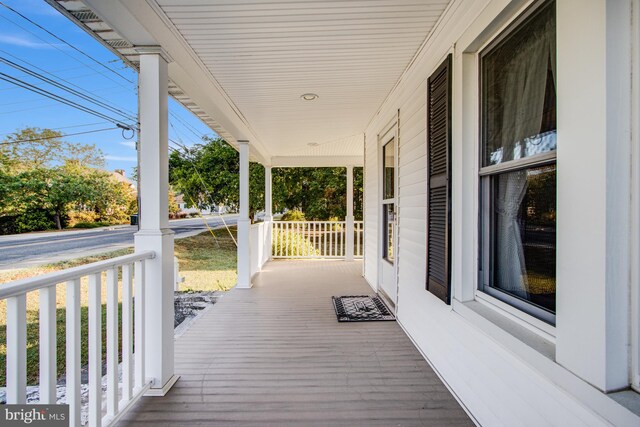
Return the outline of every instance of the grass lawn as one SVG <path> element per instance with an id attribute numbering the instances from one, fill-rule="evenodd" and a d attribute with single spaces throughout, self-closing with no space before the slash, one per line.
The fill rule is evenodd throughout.
<path id="1" fill-rule="evenodd" d="M 180 264 L 180 274 L 186 279 L 181 285 L 181 290 L 227 290 L 234 286 L 237 280 L 236 267 L 236 248 L 226 229 L 214 230 L 214 236 L 209 232 L 175 241 L 175 252 Z M 38 384 L 39 348 L 38 340 L 39 326 L 39 291 L 27 294 L 27 385 L 34 385 Z M 134 249 L 124 249 L 116 251 L 32 268 L 0 271 L 0 287 L 4 283 L 47 273 L 132 253 Z M 56 293 L 57 305 L 57 354 L 58 378 L 65 373 L 65 284 L 58 284 Z M 85 277 L 81 283 L 81 338 L 82 342 L 81 357 L 83 366 L 87 364 L 88 348 L 88 282 Z M 0 387 L 4 387 L 6 379 L 6 301 L 2 300 L 0 304 Z M 106 296 L 105 275 L 103 275 L 102 298 L 103 358 L 106 358 Z M 234 236 L 236 231 L 232 229 Z"/>

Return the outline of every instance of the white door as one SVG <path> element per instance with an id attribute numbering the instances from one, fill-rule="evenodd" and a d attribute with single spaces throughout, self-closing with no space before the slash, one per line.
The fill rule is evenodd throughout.
<path id="1" fill-rule="evenodd" d="M 398 149 L 397 126 L 397 120 L 379 137 L 379 144 L 382 162 L 380 170 L 381 178 L 381 194 L 380 217 L 381 252 L 379 256 L 379 292 L 395 310 L 397 295 L 397 192 L 397 153 Z"/>

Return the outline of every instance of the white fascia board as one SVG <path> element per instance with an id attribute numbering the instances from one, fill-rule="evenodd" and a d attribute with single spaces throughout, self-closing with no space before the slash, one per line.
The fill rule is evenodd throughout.
<path id="1" fill-rule="evenodd" d="M 239 110 L 186 42 L 166 18 L 154 0 L 82 0 L 113 29 L 135 46 L 159 45 L 175 60 L 169 66 L 169 78 L 187 95 L 225 130 L 233 138 L 227 138 L 229 143 L 237 147 L 237 140 L 250 140 L 251 159 L 268 164 L 269 154 Z"/>
<path id="2" fill-rule="evenodd" d="M 349 166 L 362 167 L 364 164 L 364 158 L 361 156 L 276 156 L 271 158 L 271 167 L 344 167 Z"/>

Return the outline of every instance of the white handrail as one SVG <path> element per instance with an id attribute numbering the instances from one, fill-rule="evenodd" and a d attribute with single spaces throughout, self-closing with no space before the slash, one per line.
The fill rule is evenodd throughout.
<path id="1" fill-rule="evenodd" d="M 318 259 L 323 258 L 342 259 L 346 257 L 347 232 L 346 221 L 274 221 L 272 227 L 272 258 Z M 354 258 L 362 258 L 363 250 L 362 246 L 364 229 L 362 221 L 354 221 Z"/>
<path id="2" fill-rule="evenodd" d="M 55 385 L 57 370 L 55 346 L 57 330 L 55 322 L 56 285 L 66 282 L 66 314 L 65 319 L 66 341 L 66 403 L 70 405 L 69 426 L 81 426 L 81 408 L 81 305 L 82 279 L 88 276 L 89 364 L 89 387 L 88 416 L 90 425 L 107 425 L 118 419 L 123 409 L 130 407 L 131 403 L 149 387 L 144 375 L 144 274 L 146 261 L 155 257 L 155 251 L 142 251 L 136 253 L 0 285 L 0 300 L 7 299 L 7 404 L 26 403 L 27 354 L 26 349 L 27 332 L 26 327 L 27 293 L 40 290 L 40 315 L 41 323 L 39 331 L 40 353 L 40 404 L 56 404 Z M 107 318 L 106 328 L 107 344 L 107 395 L 106 416 L 102 414 L 103 403 L 102 380 L 102 332 L 101 323 L 103 302 L 101 297 L 102 275 L 105 271 L 107 296 L 106 302 Z M 118 289 L 120 285 L 118 277 L 122 271 L 122 320 L 118 319 Z M 122 379 L 118 374 L 119 346 L 118 331 L 122 327 Z M 135 303 L 135 320 L 133 307 Z"/>
<path id="3" fill-rule="evenodd" d="M 13 281 L 0 286 L 0 300 L 37 290 L 46 287 L 51 286 L 74 279 L 74 278 L 87 276 L 91 274 L 102 272 L 112 268 L 142 260 L 151 259 L 155 258 L 155 252 L 151 251 L 140 251 L 132 254 L 84 265 L 63 270 L 45 274 L 40 276 Z"/>

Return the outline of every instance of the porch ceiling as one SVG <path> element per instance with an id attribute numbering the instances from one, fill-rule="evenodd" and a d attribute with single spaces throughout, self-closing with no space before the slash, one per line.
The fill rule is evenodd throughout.
<path id="1" fill-rule="evenodd" d="M 103 22 L 91 31 L 101 37 L 114 36 L 105 31 L 105 25 L 129 43 L 128 59 L 137 60 L 131 53 L 131 45 L 160 44 L 175 60 L 170 66 L 170 77 L 187 99 L 181 101 L 207 116 L 209 124 L 229 140 L 250 139 L 254 158 L 268 162 L 272 158 L 318 156 L 329 157 L 362 156 L 364 129 L 413 58 L 447 6 L 450 0 L 361 0 L 347 1 L 327 0 L 82 0 Z M 299 97 L 305 93 L 315 93 L 320 97 L 314 101 L 304 101 Z M 65 9 L 79 1 L 56 0 Z"/>

